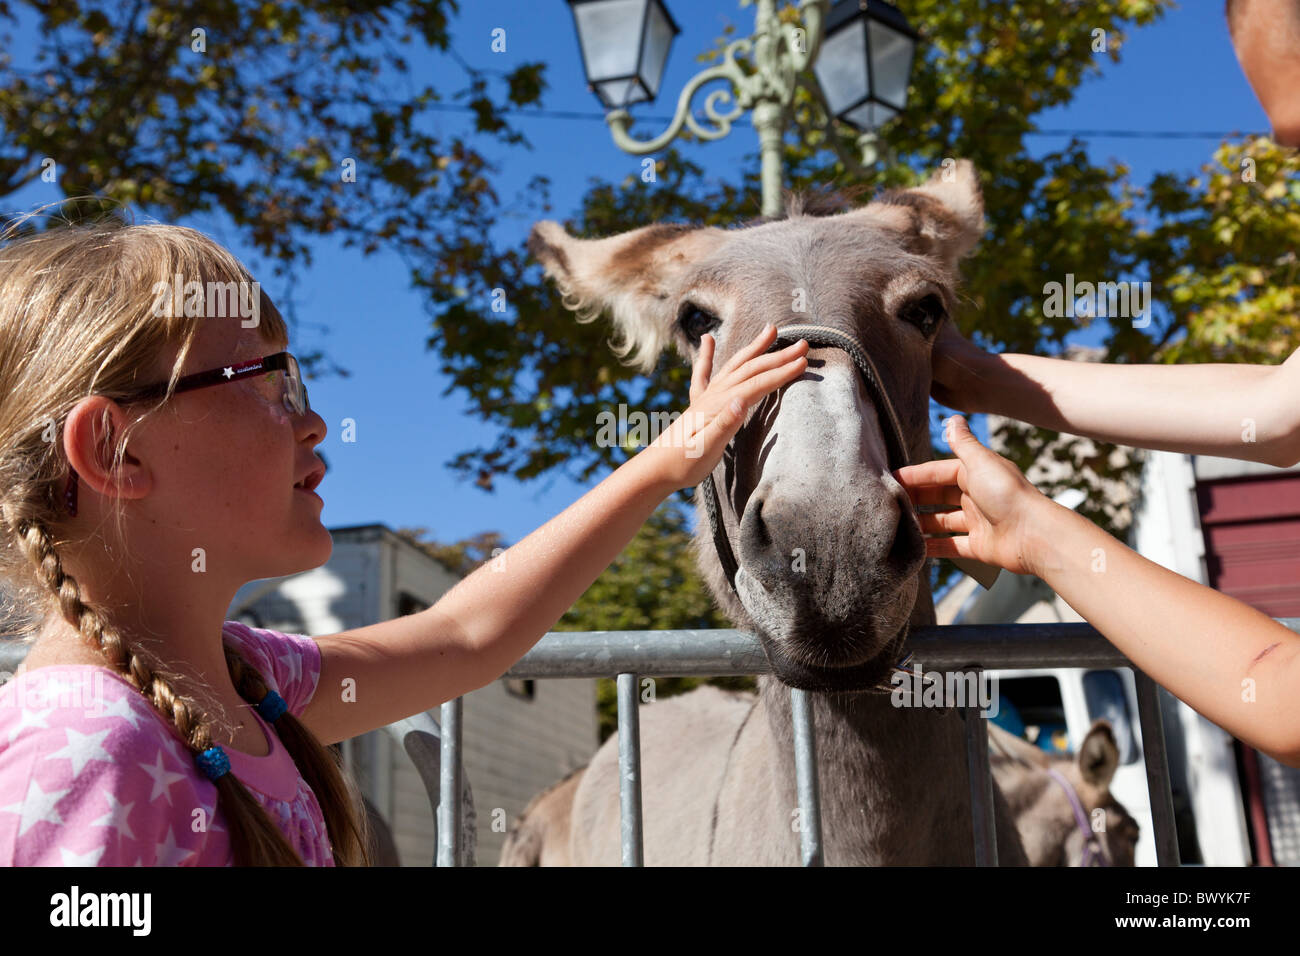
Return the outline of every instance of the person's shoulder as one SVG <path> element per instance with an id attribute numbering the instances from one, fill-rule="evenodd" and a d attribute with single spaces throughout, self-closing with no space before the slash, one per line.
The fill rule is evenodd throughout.
<path id="1" fill-rule="evenodd" d="M 66 735 L 68 730 L 106 732 L 114 747 L 123 748 L 142 741 L 156 742 L 169 735 L 161 714 L 122 676 L 105 667 L 89 665 L 51 665 L 24 672 L 0 687 L 0 751 L 21 742 Z"/>
<path id="2" fill-rule="evenodd" d="M 203 829 L 188 826 L 192 819 L 212 819 L 216 788 L 200 777 L 188 747 L 135 688 L 106 668 L 83 666 L 49 666 L 30 671 L 0 687 L 0 861 L 14 865 L 129 865 L 182 864 L 196 857 L 205 840 Z"/>
<path id="3" fill-rule="evenodd" d="M 319 679 L 321 658 L 319 646 L 311 636 L 251 626 L 239 621 L 229 620 L 223 623 L 223 632 L 227 639 L 262 676 L 269 686 L 277 691 L 284 700 L 288 711 L 296 717 L 301 715 L 313 696 Z"/>

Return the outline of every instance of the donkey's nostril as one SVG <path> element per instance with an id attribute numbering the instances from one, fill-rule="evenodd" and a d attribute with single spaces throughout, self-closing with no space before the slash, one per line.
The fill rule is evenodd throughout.
<path id="1" fill-rule="evenodd" d="M 738 556 L 745 566 L 751 578 L 755 579 L 765 588 L 770 590 L 775 580 L 780 577 L 781 567 L 773 541 L 773 531 L 763 514 L 765 500 L 754 495 L 746 504 L 740 525 Z"/>
<path id="2" fill-rule="evenodd" d="M 913 516 L 910 502 L 904 493 L 896 496 L 899 511 L 895 534 L 887 559 L 891 565 L 909 575 L 918 570 L 925 558 L 925 543 L 918 524 Z"/>
<path id="3" fill-rule="evenodd" d="M 750 532 L 751 543 L 761 549 L 771 548 L 772 542 L 769 528 L 763 518 L 762 510 L 764 501 L 758 498 L 752 504 L 754 515 Z"/>

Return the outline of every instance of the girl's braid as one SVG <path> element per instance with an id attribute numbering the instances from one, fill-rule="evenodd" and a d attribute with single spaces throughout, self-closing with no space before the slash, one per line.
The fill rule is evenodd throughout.
<path id="1" fill-rule="evenodd" d="M 43 582 L 58 599 L 61 615 L 101 649 L 109 663 L 146 697 L 164 717 L 171 721 L 194 753 L 200 753 L 212 746 L 211 720 L 193 715 L 194 700 L 173 692 L 169 679 L 177 677 L 146 661 L 144 653 L 130 649 L 115 628 L 105 622 L 97 610 L 83 602 L 78 582 L 64 571 L 61 560 L 48 533 L 38 521 L 12 521 L 13 507 L 8 501 L 2 509 L 5 519 Z M 241 812 L 226 813 L 228 833 L 235 859 L 239 862 L 254 859 L 281 866 L 303 865 L 303 861 L 262 808 L 233 773 L 226 773 L 214 782 L 224 806 L 241 805 Z M 248 667 L 228 645 L 225 653 L 239 691 L 252 690 L 257 701 L 266 693 L 266 685 L 254 668 Z"/>

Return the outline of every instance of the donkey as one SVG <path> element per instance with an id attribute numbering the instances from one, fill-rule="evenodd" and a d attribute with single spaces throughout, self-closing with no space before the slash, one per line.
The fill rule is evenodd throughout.
<path id="1" fill-rule="evenodd" d="M 1134 866 L 1140 830 L 1137 822 L 1110 792 L 1109 786 L 1119 762 L 1118 748 L 1108 721 L 1099 720 L 1092 726 L 1075 756 L 1054 756 L 990 723 L 990 766 L 996 782 L 1006 796 L 1031 866 Z M 510 826 L 499 862 L 501 866 L 570 866 L 570 832 L 573 798 L 586 767 L 579 767 L 536 796 Z M 1103 838 L 1096 834 L 1097 811 L 1101 811 Z"/>
<path id="2" fill-rule="evenodd" d="M 784 216 L 729 229 L 658 223 L 602 239 L 575 239 L 554 221 L 536 223 L 527 245 L 582 322 L 610 310 L 619 336 L 614 350 L 648 372 L 669 343 L 692 360 L 706 331 L 714 334 L 716 369 L 765 326 L 816 325 L 804 375 L 758 402 L 711 477 L 697 495 L 696 558 L 724 615 L 760 638 L 774 673 L 760 676 L 758 695 L 731 694 L 709 686 L 641 708 L 644 862 L 648 865 L 799 865 L 800 857 L 790 686 L 813 692 L 826 865 L 973 865 L 974 848 L 962 718 L 955 709 L 893 706 L 886 680 L 906 650 L 909 627 L 935 623 L 923 538 L 911 505 L 890 469 L 929 458 L 930 345 L 954 309 L 958 260 L 973 248 L 984 230 L 982 195 L 973 165 L 963 160 L 916 188 L 892 191 L 853 209 L 840 197 L 788 196 Z M 568 858 L 573 865 L 617 865 L 620 861 L 617 743 L 613 737 L 595 754 L 573 792 Z M 1007 802 L 995 784 L 994 807 L 999 864 L 1028 863 Z"/>
<path id="3" fill-rule="evenodd" d="M 507 833 L 498 862 L 498 866 L 537 866 L 552 867 L 572 865 L 569 853 L 573 798 L 586 770 L 584 766 L 570 771 L 566 776 L 534 797 L 511 825 Z"/>
<path id="4" fill-rule="evenodd" d="M 1108 789 L 1119 763 L 1119 749 L 1109 722 L 1097 719 L 1073 756 L 1054 756 L 990 723 L 990 760 L 992 772 L 1016 816 L 1017 826 L 1031 866 L 1082 866 L 1087 865 L 1134 866 L 1140 826 Z"/>

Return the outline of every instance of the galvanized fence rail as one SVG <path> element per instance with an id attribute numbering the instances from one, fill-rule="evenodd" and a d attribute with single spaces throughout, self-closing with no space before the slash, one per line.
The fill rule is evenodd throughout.
<path id="1" fill-rule="evenodd" d="M 701 630 L 550 632 L 503 677 L 514 679 L 604 677 L 617 679 L 622 851 L 623 866 L 643 865 L 637 676 L 660 677 L 754 675 L 771 672 L 757 637 L 739 630 Z M 1159 866 L 1180 866 L 1167 755 L 1157 685 L 1087 623 L 935 626 L 915 629 L 909 641 L 915 666 L 923 672 L 974 672 L 978 681 L 979 671 L 1045 667 L 1098 668 L 1129 667 L 1135 674 L 1138 714 Z M 791 688 L 802 864 L 817 867 L 824 863 L 811 693 Z M 998 865 L 987 726 L 977 703 L 966 706 L 966 738 L 976 863 L 980 866 Z M 443 762 L 443 789 L 440 800 L 438 865 L 461 865 L 454 842 L 460 832 L 460 802 L 450 799 L 459 781 L 447 769 L 461 765 L 459 699 L 442 704 L 443 745 L 451 750 Z M 1300 618 L 1277 619 L 1294 632 L 1300 632 Z"/>
<path id="2" fill-rule="evenodd" d="M 617 679 L 622 855 L 624 866 L 643 865 L 638 676 L 677 677 L 767 674 L 771 671 L 757 637 L 736 629 L 641 631 L 549 632 L 502 677 L 516 679 L 607 677 Z M 977 683 L 982 670 L 1058 667 L 1098 668 L 1129 667 L 1134 671 L 1144 758 L 1159 866 L 1180 866 L 1165 741 L 1156 684 L 1088 624 L 938 625 L 914 630 L 910 639 L 914 665 L 922 672 L 973 672 Z M 463 768 L 462 727 L 463 697 L 443 703 L 438 724 L 417 715 L 385 728 L 407 748 L 430 790 L 437 779 L 436 866 L 473 865 L 472 800 Z M 797 792 L 800 805 L 802 864 L 810 867 L 824 864 L 813 707 L 810 693 L 791 688 Z M 976 863 L 980 866 L 997 865 L 991 774 L 987 746 L 988 730 L 977 703 L 967 705 L 965 725 Z M 27 649 L 0 640 L 0 672 L 15 672 Z M 1300 632 L 1300 618 L 1281 618 L 1276 620 L 1294 632 Z"/>

